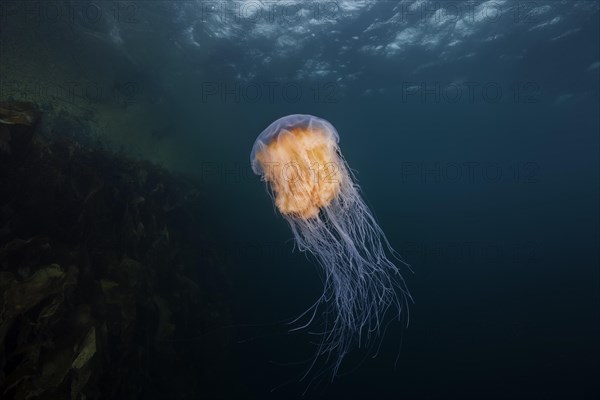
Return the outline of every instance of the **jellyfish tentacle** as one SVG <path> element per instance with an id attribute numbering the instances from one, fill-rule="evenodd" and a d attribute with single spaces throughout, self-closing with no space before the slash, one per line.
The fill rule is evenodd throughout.
<path id="1" fill-rule="evenodd" d="M 323 310 L 316 356 L 306 374 L 315 367 L 318 359 L 324 358 L 324 363 L 334 376 L 338 373 L 342 361 L 353 346 L 373 348 L 373 339 L 384 337 L 390 322 L 384 322 L 391 311 L 401 320 L 405 316 L 408 324 L 408 305 L 412 299 L 399 268 L 393 261 L 398 261 L 401 266 L 410 267 L 392 247 L 360 193 L 360 187 L 356 182 L 356 176 L 345 160 L 338 145 L 340 135 L 328 121 L 308 115 L 291 115 L 275 121 L 258 137 L 251 155 L 252 169 L 266 181 L 275 205 L 289 224 L 295 239 L 295 245 L 300 251 L 312 254 L 324 271 L 323 281 L 324 291 L 317 301 L 293 322 L 297 322 L 309 315 L 308 320 L 290 331 L 306 328 L 314 323 L 319 309 Z M 288 174 L 290 167 L 297 169 L 293 178 Z"/>

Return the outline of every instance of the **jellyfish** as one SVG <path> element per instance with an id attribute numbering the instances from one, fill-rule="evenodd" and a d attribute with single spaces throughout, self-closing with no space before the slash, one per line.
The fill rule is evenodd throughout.
<path id="1" fill-rule="evenodd" d="M 384 336 L 387 317 L 391 312 L 393 317 L 408 322 L 408 305 L 411 298 L 397 264 L 407 265 L 392 247 L 362 197 L 355 176 L 343 157 L 339 147 L 339 136 L 335 128 L 326 120 L 310 115 L 293 114 L 280 118 L 267 127 L 257 138 L 251 151 L 251 164 L 253 172 L 262 177 L 278 211 L 289 224 L 298 250 L 311 253 L 323 270 L 324 292 L 313 305 L 294 321 L 302 325 L 294 329 L 305 328 L 314 323 L 318 310 L 322 310 L 322 315 L 316 354 L 311 364 L 311 369 L 318 359 L 326 360 L 325 364 L 335 377 L 345 356 L 355 347 L 374 348 L 373 343 Z"/>

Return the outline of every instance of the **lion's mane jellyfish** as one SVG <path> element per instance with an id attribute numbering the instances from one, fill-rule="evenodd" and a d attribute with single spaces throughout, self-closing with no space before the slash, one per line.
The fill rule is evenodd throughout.
<path id="1" fill-rule="evenodd" d="M 383 337 L 385 317 L 389 312 L 408 323 L 408 304 L 410 296 L 397 266 L 390 259 L 403 263 L 389 243 L 360 194 L 358 185 L 338 146 L 339 136 L 336 130 L 329 122 L 314 116 L 297 114 L 280 118 L 267 127 L 256 139 L 251 154 L 252 170 L 265 181 L 277 208 L 290 225 L 299 249 L 313 254 L 324 270 L 324 292 L 317 302 L 296 320 L 307 319 L 298 329 L 306 327 L 315 321 L 316 311 L 325 307 L 319 332 L 318 351 L 311 368 L 321 356 L 336 375 L 344 357 L 352 347 L 371 347 L 375 339 Z"/>

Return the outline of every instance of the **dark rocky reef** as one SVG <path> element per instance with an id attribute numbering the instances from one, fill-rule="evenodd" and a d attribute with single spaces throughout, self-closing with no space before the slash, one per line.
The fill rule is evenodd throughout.
<path id="1" fill-rule="evenodd" d="M 0 399 L 192 399 L 225 397 L 230 359 L 230 333 L 224 327 L 230 325 L 229 286 L 222 259 L 199 245 L 212 240 L 211 231 L 202 220 L 204 213 L 201 188 L 150 164 L 77 142 L 71 135 L 47 140 L 34 135 L 41 115 L 31 103 L 0 103 Z"/>

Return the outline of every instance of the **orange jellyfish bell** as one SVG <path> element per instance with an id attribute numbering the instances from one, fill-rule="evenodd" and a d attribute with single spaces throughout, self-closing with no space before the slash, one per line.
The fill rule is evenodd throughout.
<path id="1" fill-rule="evenodd" d="M 342 176 L 338 173 L 340 163 L 338 143 L 339 135 L 333 126 L 323 119 L 308 115 L 295 114 L 278 119 L 270 125 L 256 139 L 251 155 L 252 168 L 255 173 L 261 175 L 270 184 L 275 196 L 275 204 L 282 214 L 307 219 L 317 216 L 320 210 L 331 203 L 340 192 Z"/>

